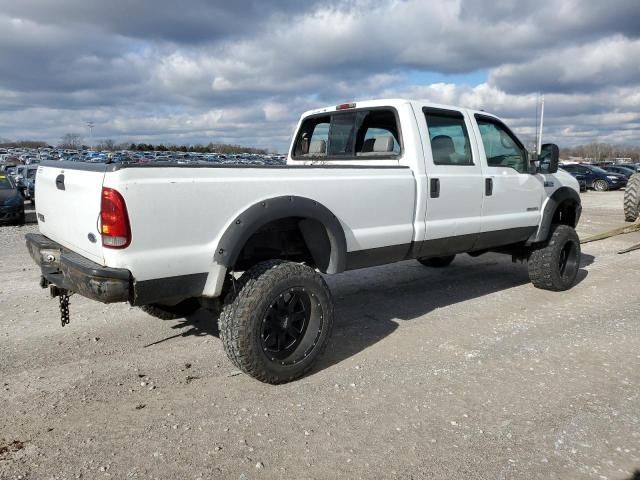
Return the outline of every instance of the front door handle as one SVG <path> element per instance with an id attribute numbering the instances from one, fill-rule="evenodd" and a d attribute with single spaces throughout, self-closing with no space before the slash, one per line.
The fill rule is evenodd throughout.
<path id="1" fill-rule="evenodd" d="M 493 179 L 491 178 L 486 178 L 485 181 L 485 195 L 487 196 L 491 196 L 493 192 Z"/>
<path id="2" fill-rule="evenodd" d="M 433 198 L 438 198 L 440 195 L 440 180 L 437 178 L 431 178 L 430 183 L 430 197 Z"/>

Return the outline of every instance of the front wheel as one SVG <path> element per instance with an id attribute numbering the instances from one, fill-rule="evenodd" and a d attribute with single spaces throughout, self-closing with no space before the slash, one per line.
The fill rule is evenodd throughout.
<path id="1" fill-rule="evenodd" d="M 581 254 L 580 243 L 577 233 L 572 227 L 565 225 L 555 225 L 547 242 L 536 247 L 531 251 L 528 262 L 528 271 L 530 279 L 534 286 L 538 288 L 553 291 L 563 291 L 572 287 L 575 283 L 580 263 Z"/>
<path id="2" fill-rule="evenodd" d="M 609 187 L 608 183 L 604 180 L 596 180 L 593 185 L 594 189 L 597 191 L 603 192 L 608 190 L 610 188 Z"/>
<path id="3" fill-rule="evenodd" d="M 225 304 L 219 319 L 220 336 L 229 359 L 242 371 L 262 382 L 273 384 L 289 382 L 306 374 L 320 357 L 327 345 L 333 324 L 334 311 L 330 292 L 322 277 L 314 269 L 301 264 L 279 260 L 272 260 L 258 264 L 243 274 L 238 283 L 225 300 Z"/>

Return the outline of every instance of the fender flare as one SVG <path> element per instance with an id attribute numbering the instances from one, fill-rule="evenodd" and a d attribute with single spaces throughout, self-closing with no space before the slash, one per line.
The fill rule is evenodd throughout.
<path id="1" fill-rule="evenodd" d="M 328 208 L 316 201 L 304 197 L 294 196 L 282 196 L 263 200 L 251 206 L 233 220 L 220 239 L 213 258 L 217 263 L 229 268 L 235 264 L 241 251 L 250 237 L 262 227 L 273 221 L 291 217 L 315 220 L 324 226 L 330 246 L 329 261 L 326 266 L 318 266 L 325 273 L 333 274 L 343 272 L 346 266 L 347 247 L 345 233 L 338 219 Z M 309 242 L 308 229 L 301 229 L 305 240 Z"/>
<path id="2" fill-rule="evenodd" d="M 550 233 L 553 218 L 558 207 L 564 202 L 568 200 L 576 202 L 576 214 L 574 227 L 577 225 L 582 211 L 581 200 L 579 195 L 574 189 L 564 186 L 557 189 L 546 202 L 542 215 L 540 225 L 537 231 L 529 239 L 527 243 L 530 244 L 547 240 Z"/>

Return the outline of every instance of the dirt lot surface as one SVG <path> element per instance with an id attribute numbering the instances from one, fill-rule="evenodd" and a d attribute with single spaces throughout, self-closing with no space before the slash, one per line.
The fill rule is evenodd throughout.
<path id="1" fill-rule="evenodd" d="M 553 478 L 631 479 L 640 465 L 640 251 L 618 256 L 616 250 L 640 241 L 640 233 L 585 245 L 579 285 L 567 293 L 552 293 L 535 289 L 528 281 L 526 266 L 494 253 L 476 259 L 460 255 L 451 267 L 438 271 L 407 262 L 327 278 L 337 306 L 336 329 L 324 359 L 308 377 L 279 387 L 261 384 L 238 372 L 226 358 L 212 318 L 203 311 L 183 321 L 159 321 L 126 304 L 103 305 L 75 296 L 71 298 L 71 325 L 60 328 L 57 303 L 38 287 L 39 273 L 23 246 L 23 234 L 36 231 L 36 225 L 0 228 L 0 393 L 0 479 L 98 478 L 253 479 L 296 478 L 450 478 L 454 479 Z M 622 225 L 622 192 L 583 194 L 584 214 L 578 231 L 583 236 Z"/>

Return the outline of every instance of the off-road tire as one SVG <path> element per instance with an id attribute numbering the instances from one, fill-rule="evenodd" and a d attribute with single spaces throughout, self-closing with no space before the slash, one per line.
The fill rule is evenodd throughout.
<path id="1" fill-rule="evenodd" d="M 140 309 L 152 316 L 164 320 L 173 320 L 186 317 L 196 312 L 201 307 L 197 299 L 187 299 L 173 306 L 169 306 L 157 304 L 151 304 L 140 306 Z"/>
<path id="2" fill-rule="evenodd" d="M 604 192 L 608 190 L 609 190 L 609 184 L 604 180 L 597 180 L 593 183 L 593 187 L 595 191 Z"/>
<path id="3" fill-rule="evenodd" d="M 447 256 L 426 258 L 418 258 L 417 260 L 423 265 L 428 267 L 439 268 L 443 268 L 449 266 L 455 259 L 456 255 L 451 255 Z"/>
<path id="4" fill-rule="evenodd" d="M 640 173 L 635 173 L 629 178 L 624 195 L 624 208 L 625 220 L 629 222 L 633 222 L 637 220 L 640 215 Z"/>
<path id="5" fill-rule="evenodd" d="M 243 372 L 262 382 L 273 384 L 279 384 L 292 381 L 306 374 L 313 366 L 323 353 L 328 343 L 333 325 L 334 311 L 330 292 L 322 277 L 314 269 L 301 264 L 279 260 L 270 260 L 256 265 L 243 274 L 227 296 L 219 320 L 220 337 L 227 355 L 234 365 Z M 277 299 L 293 289 L 305 292 L 310 302 L 310 312 L 305 331 L 296 350 L 287 359 L 273 359 L 264 346 L 264 324 L 271 308 Z"/>
<path id="6" fill-rule="evenodd" d="M 565 225 L 554 225 L 548 241 L 533 248 L 528 259 L 528 271 L 530 279 L 534 286 L 538 288 L 553 291 L 563 291 L 572 287 L 575 283 L 580 264 L 581 250 L 578 236 L 573 227 Z M 566 255 L 566 261 L 563 269 L 562 262 L 563 255 Z"/>

